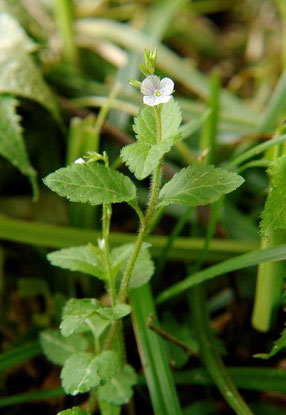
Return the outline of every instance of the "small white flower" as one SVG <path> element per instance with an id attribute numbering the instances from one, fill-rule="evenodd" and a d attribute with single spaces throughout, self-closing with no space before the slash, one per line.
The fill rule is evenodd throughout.
<path id="1" fill-rule="evenodd" d="M 172 93 L 174 89 L 174 83 L 171 79 L 166 77 L 161 80 L 157 75 L 151 75 L 144 79 L 141 85 L 141 91 L 144 96 L 142 101 L 149 106 L 153 106 L 157 105 L 161 103 L 167 103 L 170 99 Z"/>
<path id="2" fill-rule="evenodd" d="M 85 164 L 85 162 L 83 158 L 79 158 L 75 160 L 74 163 L 77 164 Z"/>

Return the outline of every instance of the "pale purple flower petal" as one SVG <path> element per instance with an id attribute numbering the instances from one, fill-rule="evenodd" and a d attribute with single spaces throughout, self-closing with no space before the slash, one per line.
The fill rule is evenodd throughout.
<path id="1" fill-rule="evenodd" d="M 160 98 L 162 97 L 158 97 L 154 95 L 150 96 L 144 96 L 143 99 L 144 104 L 151 106 L 154 106 L 159 104 L 160 102 Z"/>
<path id="2" fill-rule="evenodd" d="M 166 95 L 168 96 L 164 95 L 162 95 L 158 97 L 157 96 L 159 103 L 165 103 L 169 102 L 170 98 L 171 100 L 171 95 Z"/>
<path id="3" fill-rule="evenodd" d="M 150 75 L 145 78 L 141 85 L 141 91 L 144 96 L 143 101 L 146 105 L 153 106 L 169 102 L 172 93 L 174 89 L 174 82 L 169 78 L 164 78 L 160 81 L 159 77 L 155 75 Z"/>
<path id="4" fill-rule="evenodd" d="M 141 91 L 143 95 L 149 96 L 153 95 L 155 91 L 160 89 L 160 80 L 158 76 L 154 75 L 151 75 L 146 78 L 143 81 L 141 85 Z"/>
<path id="5" fill-rule="evenodd" d="M 172 94 L 172 93 L 174 89 L 174 84 L 173 80 L 167 77 L 164 77 L 160 82 L 160 90 L 163 96 L 164 95 L 168 95 Z"/>

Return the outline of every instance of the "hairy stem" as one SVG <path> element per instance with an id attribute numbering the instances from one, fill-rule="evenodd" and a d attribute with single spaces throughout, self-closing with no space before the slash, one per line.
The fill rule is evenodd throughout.
<path id="1" fill-rule="evenodd" d="M 112 212 L 111 207 L 111 205 L 104 204 L 103 207 L 103 245 L 105 264 L 108 282 L 109 293 L 110 295 L 112 308 L 115 305 L 116 299 L 115 289 L 111 267 L 110 258 L 109 238 L 110 226 L 110 221 Z"/>
<path id="2" fill-rule="evenodd" d="M 128 291 L 131 275 L 138 256 L 144 240 L 148 233 L 146 227 L 152 218 L 155 212 L 156 203 L 159 190 L 160 186 L 161 174 L 161 162 L 156 169 L 153 176 L 152 185 L 150 192 L 149 204 L 144 218 L 142 217 L 141 212 L 138 211 L 138 207 L 134 207 L 137 212 L 139 216 L 141 225 L 139 231 L 132 254 L 128 262 L 123 276 L 119 293 L 118 298 L 119 302 L 125 303 L 128 295 Z M 154 109 L 156 114 L 157 120 L 157 142 L 160 142 L 162 138 L 162 132 L 161 109 L 158 105 Z M 111 345 L 116 334 L 117 329 L 119 325 L 117 321 L 115 321 L 112 326 L 106 340 L 105 345 L 105 349 L 108 349 Z"/>

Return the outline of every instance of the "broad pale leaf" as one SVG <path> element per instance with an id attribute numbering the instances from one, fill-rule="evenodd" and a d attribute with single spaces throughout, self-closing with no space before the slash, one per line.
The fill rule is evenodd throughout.
<path id="1" fill-rule="evenodd" d="M 12 17 L 8 10 L 4 10 L 9 7 L 3 5 L 8 2 L 2 0 L 0 3 L 0 29 L 4 28 L 6 29 L 1 31 L 0 46 L 1 50 L 13 48 L 18 47 L 27 52 L 32 52 L 36 50 L 36 45 L 32 39 L 28 37 L 26 33 L 23 28 L 19 25 L 18 21 Z"/>
<path id="2" fill-rule="evenodd" d="M 212 166 L 212 165 L 204 167 L 195 165 L 185 168 L 178 173 L 166 184 L 162 188 L 159 195 L 159 205 L 166 206 L 170 204 L 174 204 L 192 206 L 197 206 L 209 204 L 215 202 L 223 195 L 231 192 L 241 185 L 245 181 L 242 177 L 234 173 Z"/>
<path id="3" fill-rule="evenodd" d="M 270 177 L 270 191 L 266 201 L 264 209 L 261 216 L 260 228 L 263 235 L 268 235 L 274 231 L 279 230 L 286 229 L 286 190 L 285 186 L 286 178 L 286 156 L 274 160 L 268 170 L 268 173 Z"/>
<path id="4" fill-rule="evenodd" d="M 74 395 L 87 392 L 93 388 L 101 384 L 104 384 L 110 380 L 114 375 L 120 363 L 117 353 L 113 351 L 105 351 L 96 356 L 90 353 L 77 353 L 72 355 L 65 361 L 64 366 L 61 372 L 62 385 L 66 393 Z"/>
<path id="5" fill-rule="evenodd" d="M 36 181 L 35 179 L 36 173 L 30 162 L 25 145 L 20 124 L 20 118 L 16 113 L 17 100 L 10 96 L 0 95 L 0 154 L 16 167 L 21 173 L 29 177 L 34 191 L 37 192 Z M 0 83 L 1 81 L 1 72 L 0 74 Z"/>
<path id="6" fill-rule="evenodd" d="M 97 255 L 95 251 L 91 249 L 89 245 L 84 245 L 86 246 L 81 246 L 62 249 L 51 253 L 47 255 L 48 260 L 50 261 L 52 265 L 60 267 L 64 269 L 68 269 L 72 271 L 77 271 L 92 275 L 101 279 L 105 281 L 106 277 L 104 266 L 99 255 Z"/>
<path id="7" fill-rule="evenodd" d="M 88 415 L 86 411 L 81 409 L 82 408 L 77 407 L 73 407 L 73 408 L 62 411 L 57 414 L 58 415 Z"/>
<path id="8" fill-rule="evenodd" d="M 131 275 L 129 287 L 130 290 L 138 288 L 143 285 L 147 283 L 151 278 L 154 272 L 155 267 L 148 249 L 150 245 L 144 242 L 141 249 L 136 261 Z M 113 249 L 111 253 L 111 264 L 114 274 L 116 276 L 120 269 L 123 271 L 130 256 L 133 250 L 134 244 L 125 244 L 120 247 Z"/>
<path id="9" fill-rule="evenodd" d="M 41 104 L 51 112 L 58 121 L 60 118 L 57 105 L 53 96 L 43 78 L 39 69 L 34 63 L 29 53 L 34 47 L 34 43 L 25 36 L 23 30 L 19 25 L 17 21 L 13 19 L 10 15 L 4 13 L 0 15 L 0 93 L 6 93 L 16 95 L 33 100 Z"/>
<path id="10" fill-rule="evenodd" d="M 47 358 L 52 362 L 59 365 L 63 365 L 66 359 L 75 353 L 80 352 L 86 351 L 88 347 L 88 343 L 87 339 L 80 335 L 74 334 L 66 338 L 61 336 L 58 330 L 45 330 L 40 333 L 40 343 L 44 353 Z"/>
<path id="11" fill-rule="evenodd" d="M 277 354 L 281 350 L 286 348 L 286 327 L 282 332 L 280 338 L 274 342 L 274 345 L 269 353 L 265 353 L 257 354 L 253 357 L 255 357 L 263 359 L 268 359 L 273 356 Z"/>
<path id="12" fill-rule="evenodd" d="M 129 365 L 125 365 L 122 369 L 113 376 L 104 386 L 100 386 L 98 390 L 98 395 L 99 399 L 115 405 L 122 405 L 127 404 L 130 400 L 132 396 L 133 392 L 132 387 L 137 383 L 137 377 L 135 372 L 133 368 Z"/>
<path id="13" fill-rule="evenodd" d="M 83 164 L 73 164 L 67 167 L 62 168 L 47 176 L 43 181 L 53 191 L 73 202 L 88 203 L 92 205 L 98 205 L 102 204 L 126 202 L 136 199 L 136 190 L 132 181 L 126 176 L 112 168 L 107 168 L 99 163 L 87 163 Z"/>
<path id="14" fill-rule="evenodd" d="M 130 313 L 130 306 L 123 304 L 118 304 L 113 308 L 105 306 L 96 299 L 90 299 L 87 298 L 83 299 L 70 299 L 67 303 L 64 309 L 62 322 L 60 326 L 60 329 L 63 336 L 68 336 L 71 334 L 83 324 L 88 324 L 87 319 L 91 318 L 95 314 L 103 319 L 108 320 L 115 320 L 120 319 L 126 316 Z"/>
<path id="15" fill-rule="evenodd" d="M 135 120 L 134 129 L 138 142 L 134 144 L 124 147 L 120 153 L 125 163 L 134 174 L 137 179 L 142 180 L 151 174 L 155 170 L 163 156 L 170 150 L 173 145 L 180 137 L 179 128 L 182 118 L 179 106 L 172 98 L 170 101 L 162 106 L 161 117 L 161 122 L 162 134 L 161 141 L 157 144 L 157 129 L 158 129 L 156 116 L 154 108 L 146 105 L 143 106 Z"/>
<path id="16" fill-rule="evenodd" d="M 47 33 L 38 20 L 29 13 L 22 0 L 0 0 L 0 12 L 1 14 L 5 13 L 11 16 L 25 28 L 37 39 L 45 41 L 47 40 Z M 14 35 L 19 31 L 19 24 L 13 31 L 13 26 L 9 25 L 7 28 L 7 37 L 11 34 Z M 27 36 L 23 29 L 23 41 Z M 40 3 L 37 7 L 41 8 Z M 23 42 L 21 46 L 25 46 Z"/>

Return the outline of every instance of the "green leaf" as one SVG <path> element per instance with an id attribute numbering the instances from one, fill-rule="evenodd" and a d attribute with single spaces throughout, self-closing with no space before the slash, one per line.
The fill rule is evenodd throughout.
<path id="1" fill-rule="evenodd" d="M 52 362 L 59 365 L 63 365 L 66 359 L 71 355 L 77 352 L 82 352 L 87 350 L 88 344 L 88 340 L 80 335 L 74 334 L 66 338 L 62 337 L 60 333 L 56 330 L 45 330 L 40 333 L 40 343 L 44 353 L 47 358 Z"/>
<path id="2" fill-rule="evenodd" d="M 61 334 L 66 337 L 75 332 L 76 329 L 80 328 L 80 326 L 84 324 L 88 324 L 88 319 L 95 315 L 97 315 L 103 319 L 108 320 L 115 320 L 120 319 L 124 317 L 130 313 L 130 306 L 123 304 L 118 304 L 113 308 L 105 306 L 96 299 L 90 299 L 87 298 L 83 299 L 70 299 L 67 303 L 64 309 L 63 316 L 63 320 L 60 326 Z"/>
<path id="3" fill-rule="evenodd" d="M 275 355 L 281 350 L 285 348 L 286 348 L 286 327 L 282 332 L 280 338 L 274 342 L 274 345 L 269 353 L 263 353 L 254 355 L 254 357 L 259 358 L 266 360 Z"/>
<path id="4" fill-rule="evenodd" d="M 170 204 L 193 206 L 193 207 L 212 203 L 218 200 L 223 195 L 231 192 L 241 185 L 244 181 L 244 179 L 236 174 L 213 166 L 212 165 L 203 167 L 202 166 L 195 165 L 183 169 L 178 173 L 166 184 L 162 188 L 159 195 L 159 206 L 166 206 Z"/>
<path id="5" fill-rule="evenodd" d="M 151 278 L 153 274 L 155 269 L 149 250 L 143 248 L 140 252 L 134 266 L 131 276 L 130 280 L 129 289 L 130 290 L 136 289 L 146 284 Z"/>
<path id="6" fill-rule="evenodd" d="M 268 174 L 271 176 L 270 183 L 271 188 L 267 198 L 264 209 L 261 216 L 262 220 L 260 224 L 261 233 L 264 235 L 268 235 L 274 231 L 279 230 L 286 229 L 286 191 L 285 187 L 286 175 L 286 156 L 277 159 L 272 162 L 268 170 Z"/>
<path id="7" fill-rule="evenodd" d="M 127 404 L 130 400 L 133 393 L 132 386 L 136 384 L 137 380 L 136 374 L 133 368 L 129 365 L 125 365 L 122 370 L 116 373 L 110 380 L 110 381 L 103 386 L 100 386 L 98 390 L 98 396 L 99 400 L 105 401 L 112 404 L 116 405 L 120 405 Z"/>
<path id="8" fill-rule="evenodd" d="M 87 415 L 87 412 L 78 407 L 74 407 L 72 409 L 68 409 L 60 412 L 56 415 Z"/>
<path id="9" fill-rule="evenodd" d="M 10 15 L 4 13 L 0 15 L 0 93 L 6 93 L 16 95 L 33 100 L 39 103 L 49 110 L 58 121 L 60 118 L 57 105 L 55 100 L 44 80 L 39 69 L 37 68 L 29 54 L 34 48 L 33 42 L 27 37 L 17 21 L 13 19 Z"/>
<path id="10" fill-rule="evenodd" d="M 137 179 L 142 180 L 151 174 L 155 170 L 163 156 L 170 150 L 173 145 L 180 137 L 179 128 L 182 118 L 179 106 L 172 98 L 170 101 L 162 106 L 161 118 L 162 128 L 162 137 L 161 142 L 157 143 L 157 122 L 154 108 L 146 105 L 140 110 L 139 114 L 135 119 L 134 129 L 138 142 L 134 144 L 126 146 L 121 150 L 121 155 L 125 163 L 134 174 Z"/>
<path id="11" fill-rule="evenodd" d="M 172 137 L 158 143 L 153 144 L 141 142 L 135 143 L 131 145 L 125 146 L 121 151 L 121 156 L 126 165 L 129 167 L 130 171 L 134 173 L 135 177 L 139 180 L 142 180 L 147 177 L 155 170 L 158 165 L 164 154 L 168 153 L 173 145 L 180 137 L 179 135 Z"/>
<path id="12" fill-rule="evenodd" d="M 17 100 L 10 96 L 0 96 L 0 154 L 10 162 L 23 174 L 29 177 L 35 196 L 37 195 L 36 171 L 35 171 L 30 162 L 28 154 L 25 145 L 20 124 L 20 118 L 16 113 Z M 1 72 L 0 74 L 0 83 L 1 81 Z"/>
<path id="13" fill-rule="evenodd" d="M 61 372 L 62 385 L 66 393 L 74 395 L 87 392 L 93 388 L 101 384 L 104 384 L 110 380 L 114 375 L 120 363 L 117 353 L 113 351 L 105 351 L 96 356 L 90 353 L 77 353 L 72 355 L 67 359 Z"/>
<path id="14" fill-rule="evenodd" d="M 99 255 L 88 245 L 84 245 L 86 246 L 81 246 L 58 250 L 47 255 L 48 260 L 50 261 L 52 265 L 56 266 L 73 271 L 77 271 L 92 275 L 106 281 L 106 276 L 104 266 Z"/>
<path id="15" fill-rule="evenodd" d="M 126 202 L 136 199 L 136 190 L 132 181 L 126 176 L 112 168 L 107 168 L 101 164 L 97 163 L 86 163 L 84 164 L 73 164 L 67 167 L 62 168 L 47 176 L 43 181 L 53 191 L 73 202 L 88 203 L 92 205 L 98 205 L 102 204 Z"/>
<path id="16" fill-rule="evenodd" d="M 137 140 L 142 142 L 151 144 L 155 144 L 157 140 L 157 121 L 155 111 L 153 107 L 145 105 L 140 109 L 139 115 L 135 119 L 133 128 L 136 135 Z M 178 130 L 181 123 L 182 117 L 180 108 L 178 104 L 174 99 L 170 99 L 170 101 L 162 106 L 161 116 L 162 130 L 162 141 L 172 137 L 178 134 Z"/>
<path id="17" fill-rule="evenodd" d="M 131 275 L 129 287 L 130 290 L 138 288 L 148 282 L 152 276 L 155 268 L 148 248 L 150 245 L 145 242 L 142 246 L 139 254 L 136 261 Z M 111 253 L 111 265 L 114 275 L 116 276 L 120 269 L 123 271 L 128 259 L 132 253 L 134 244 L 125 244 L 120 247 L 113 249 Z"/>
<path id="18" fill-rule="evenodd" d="M 94 337 L 99 339 L 111 322 L 110 320 L 107 320 L 100 317 L 96 314 L 93 314 L 86 319 L 85 322 L 80 325 L 74 332 L 77 333 L 82 333 L 91 331 Z"/>

